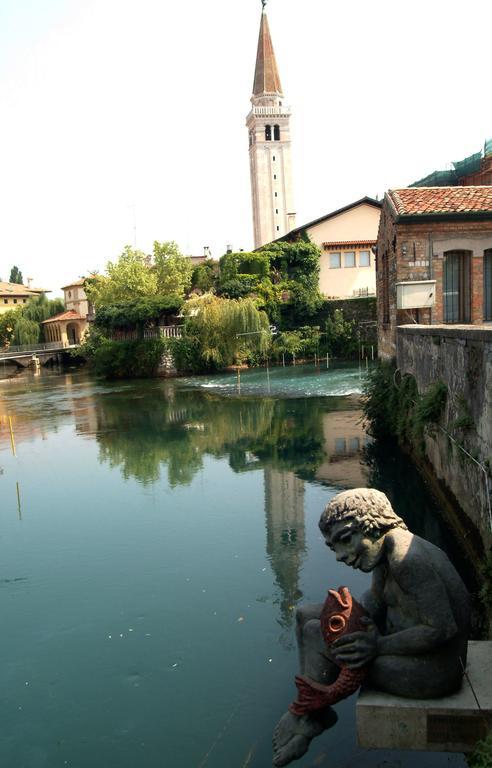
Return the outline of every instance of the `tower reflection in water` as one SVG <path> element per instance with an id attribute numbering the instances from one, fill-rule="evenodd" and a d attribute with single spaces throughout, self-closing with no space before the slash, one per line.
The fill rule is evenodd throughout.
<path id="1" fill-rule="evenodd" d="M 280 608 L 279 624 L 285 629 L 292 625 L 295 613 L 295 606 L 303 596 L 300 586 L 300 575 L 306 550 L 305 511 L 304 507 L 305 491 L 305 481 L 294 472 L 266 466 L 264 470 L 264 484 L 266 527 L 266 547 L 280 594 L 278 601 Z M 366 486 L 368 482 L 368 469 L 362 459 L 362 452 L 369 440 L 362 426 L 360 410 L 326 412 L 321 414 L 323 459 L 314 471 L 314 479 L 337 490 Z"/>

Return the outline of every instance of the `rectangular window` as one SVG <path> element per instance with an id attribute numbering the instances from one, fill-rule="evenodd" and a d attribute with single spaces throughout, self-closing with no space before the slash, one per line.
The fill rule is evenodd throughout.
<path id="1" fill-rule="evenodd" d="M 4 304 L 8 304 L 8 299 L 4 299 Z"/>
<path id="2" fill-rule="evenodd" d="M 279 231 L 279 227 L 277 224 L 276 230 Z"/>
<path id="3" fill-rule="evenodd" d="M 273 161 L 275 161 L 275 159 L 276 159 L 274 155 L 273 156 Z"/>
<path id="4" fill-rule="evenodd" d="M 366 250 L 362 251 L 359 251 L 359 267 L 370 267 L 370 251 Z"/>
<path id="5" fill-rule="evenodd" d="M 329 254 L 330 262 L 330 268 L 332 269 L 341 267 L 341 254 L 339 253 L 331 253 Z"/>
<path id="6" fill-rule="evenodd" d="M 277 192 L 273 193 L 275 194 L 275 198 L 279 197 L 278 196 Z"/>
<path id="7" fill-rule="evenodd" d="M 17 304 L 17 299 L 14 298 L 13 301 L 14 304 Z"/>
<path id="8" fill-rule="evenodd" d="M 489 249 L 484 252 L 484 320 L 488 321 L 492 321 L 492 249 Z"/>
<path id="9" fill-rule="evenodd" d="M 355 259 L 355 252 L 345 252 L 344 255 L 344 266 L 345 268 L 350 267 L 354 267 L 356 266 Z"/>
<path id="10" fill-rule="evenodd" d="M 23 303 L 25 304 L 27 300 L 25 299 L 23 299 Z"/>
<path id="11" fill-rule="evenodd" d="M 277 178 L 276 174 L 275 173 L 273 178 L 274 178 L 275 181 Z"/>

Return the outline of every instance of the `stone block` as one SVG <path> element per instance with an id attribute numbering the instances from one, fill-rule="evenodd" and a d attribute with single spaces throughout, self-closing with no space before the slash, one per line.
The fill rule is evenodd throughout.
<path id="1" fill-rule="evenodd" d="M 472 752 L 477 741 L 483 738 L 492 727 L 492 641 L 470 641 L 467 667 L 461 690 L 454 694 L 440 699 L 417 700 L 398 697 L 365 688 L 360 693 L 356 708 L 358 744 L 363 748 L 435 751 L 444 752 Z"/>

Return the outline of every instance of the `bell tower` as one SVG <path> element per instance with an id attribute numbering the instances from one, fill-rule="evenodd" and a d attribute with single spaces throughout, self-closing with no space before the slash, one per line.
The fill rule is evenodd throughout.
<path id="1" fill-rule="evenodd" d="M 293 204 L 290 127 L 290 108 L 285 105 L 284 98 L 265 9 L 266 0 L 262 0 L 262 10 L 252 97 L 251 101 L 252 107 L 247 117 L 246 124 L 249 136 L 249 151 L 255 248 L 280 238 L 295 227 L 295 216 Z"/>

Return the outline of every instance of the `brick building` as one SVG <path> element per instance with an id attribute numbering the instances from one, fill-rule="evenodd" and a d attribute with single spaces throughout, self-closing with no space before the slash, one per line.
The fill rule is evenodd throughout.
<path id="1" fill-rule="evenodd" d="M 492 321 L 492 186 L 457 187 L 410 188 L 391 190 L 385 195 L 378 235 L 376 271 L 378 303 L 378 331 L 379 353 L 384 359 L 396 356 L 396 326 L 414 322 L 424 324 L 480 324 Z"/>

